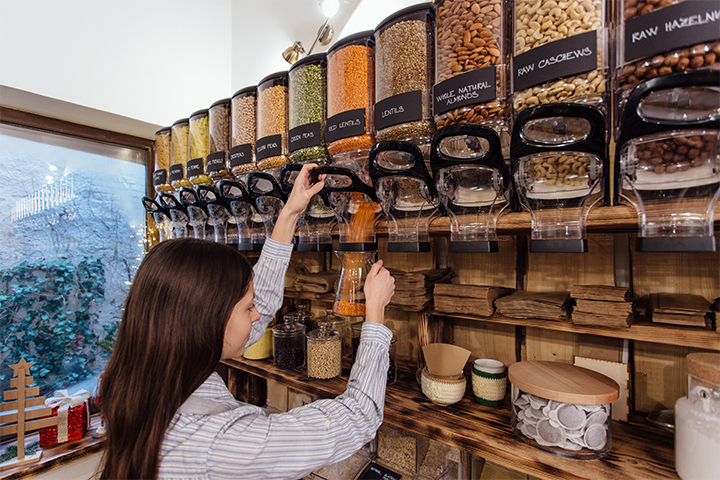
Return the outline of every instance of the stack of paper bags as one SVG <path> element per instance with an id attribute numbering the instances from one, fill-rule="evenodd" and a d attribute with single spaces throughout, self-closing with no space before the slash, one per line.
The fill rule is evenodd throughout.
<path id="1" fill-rule="evenodd" d="M 708 328 L 712 328 L 712 322 L 711 303 L 702 296 L 691 294 L 677 294 L 659 293 L 650 295 L 651 303 L 651 315 L 653 323 L 659 323 L 699 327 Z"/>
<path id="2" fill-rule="evenodd" d="M 482 286 L 462 284 L 436 284 L 434 290 L 434 302 L 436 311 L 446 313 L 467 314 L 481 316 L 491 316 L 495 310 L 494 302 L 497 298 L 512 293 L 513 289 L 491 286 Z"/>
<path id="3" fill-rule="evenodd" d="M 388 269 L 395 280 L 395 292 L 389 306 L 395 306 L 407 311 L 419 312 L 423 310 L 431 304 L 433 300 L 433 285 L 440 282 L 447 282 L 456 275 L 451 268 L 446 268 L 442 269 L 434 269 L 412 272 L 408 272 L 392 269 Z"/>
<path id="4" fill-rule="evenodd" d="M 571 309 L 570 296 L 568 292 L 531 292 L 520 290 L 510 295 L 498 298 L 495 303 L 498 312 L 507 317 L 516 318 L 541 319 L 561 321 L 568 321 L 569 313 Z"/>
<path id="5" fill-rule="evenodd" d="M 629 328 L 633 321 L 633 307 L 628 288 L 602 285 L 574 285 L 571 290 L 571 297 L 577 302 L 572 313 L 572 320 L 574 324 L 580 325 L 599 326 L 619 328 Z"/>

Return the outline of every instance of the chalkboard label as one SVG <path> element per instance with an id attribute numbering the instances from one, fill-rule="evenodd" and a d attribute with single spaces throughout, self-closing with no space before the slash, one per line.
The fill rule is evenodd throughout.
<path id="1" fill-rule="evenodd" d="M 256 141 L 256 160 L 259 161 L 266 158 L 282 155 L 282 136 L 279 134 L 261 138 Z"/>
<path id="2" fill-rule="evenodd" d="M 366 126 L 365 109 L 361 108 L 343 112 L 335 115 L 327 119 L 326 126 L 326 138 L 328 143 L 344 138 L 363 135 L 366 133 Z"/>
<path id="3" fill-rule="evenodd" d="M 217 171 L 221 170 L 225 168 L 225 154 L 224 150 L 219 152 L 215 152 L 208 155 L 206 161 L 206 169 L 208 173 Z"/>
<path id="4" fill-rule="evenodd" d="M 493 66 L 469 71 L 453 77 L 433 86 L 433 111 L 436 116 L 452 110 L 471 105 L 475 105 L 488 102 L 496 99 L 496 67 Z"/>
<path id="5" fill-rule="evenodd" d="M 231 148 L 228 153 L 229 153 L 229 163 L 231 168 L 249 163 L 253 161 L 252 152 L 252 144 L 242 144 Z"/>
<path id="6" fill-rule="evenodd" d="M 587 72 L 598 68 L 597 45 L 597 32 L 595 30 L 576 35 L 540 46 L 513 58 L 513 88 L 515 92 L 559 78 L 563 78 Z"/>
<path id="7" fill-rule="evenodd" d="M 157 186 L 166 184 L 167 182 L 167 173 L 165 169 L 158 169 L 153 172 L 153 186 Z"/>
<path id="8" fill-rule="evenodd" d="M 417 121 L 422 119 L 422 92 L 419 90 L 392 96 L 376 103 L 374 109 L 374 113 L 375 129 L 380 130 L 398 124 Z"/>
<path id="9" fill-rule="evenodd" d="M 203 158 L 197 158 L 188 161 L 187 166 L 187 174 L 188 178 L 195 176 L 204 174 L 203 162 Z"/>
<path id="10" fill-rule="evenodd" d="M 288 131 L 288 148 L 290 152 L 305 148 L 313 147 L 321 145 L 321 125 L 319 122 L 315 122 L 299 126 Z"/>
<path id="11" fill-rule="evenodd" d="M 627 62 L 701 43 L 720 39 L 720 4 L 716 1 L 695 0 L 678 3 L 626 21 L 624 43 L 624 60 Z"/>
<path id="12" fill-rule="evenodd" d="M 171 183 L 172 182 L 182 180 L 184 177 L 182 164 L 175 164 L 170 166 L 170 170 L 169 175 Z"/>
<path id="13" fill-rule="evenodd" d="M 397 473 L 374 462 L 371 462 L 360 475 L 357 480 L 398 480 L 402 479 L 402 475 Z"/>

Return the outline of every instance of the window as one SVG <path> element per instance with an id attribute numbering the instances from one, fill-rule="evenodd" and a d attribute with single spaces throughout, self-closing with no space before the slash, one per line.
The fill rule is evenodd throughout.
<path id="1" fill-rule="evenodd" d="M 110 352 L 101 345 L 113 337 L 120 319 L 125 298 L 144 251 L 145 214 L 140 200 L 146 191 L 147 150 L 124 147 L 4 124 L 0 128 L 0 283 L 0 382 L 6 383 L 13 371 L 6 367 L 23 357 L 36 365 L 30 370 L 43 395 L 51 395 L 56 389 L 68 388 L 72 394 L 81 387 L 92 391 L 95 380 L 106 364 Z"/>

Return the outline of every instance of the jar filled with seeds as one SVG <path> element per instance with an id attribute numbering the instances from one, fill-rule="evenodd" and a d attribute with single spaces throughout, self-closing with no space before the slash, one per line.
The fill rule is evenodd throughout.
<path id="1" fill-rule="evenodd" d="M 410 142 L 427 151 L 429 160 L 429 145 L 435 130 L 435 124 L 432 113 L 432 87 L 435 81 L 434 65 L 435 61 L 435 7 L 431 4 L 418 4 L 399 11 L 384 20 L 375 30 L 375 96 L 374 117 L 375 137 L 377 142 L 396 140 Z"/>
<path id="2" fill-rule="evenodd" d="M 185 118 L 179 120 L 172 124 L 171 129 L 171 153 L 172 163 L 170 167 L 169 174 L 171 184 L 174 189 L 178 190 L 182 187 L 191 187 L 192 185 L 186 175 L 186 169 L 189 157 L 189 146 L 188 142 L 189 136 L 189 119 Z"/>
<path id="3" fill-rule="evenodd" d="M 329 323 L 332 330 L 340 332 L 342 335 L 342 352 L 343 356 L 350 357 L 353 351 L 352 342 L 351 343 L 352 336 L 350 326 L 345 318 L 334 313 L 332 309 L 327 309 L 324 316 L 317 318 L 317 324 L 324 323 Z"/>
<path id="4" fill-rule="evenodd" d="M 273 345 L 274 365 L 279 368 L 290 369 L 303 366 L 305 362 L 306 336 L 305 338 L 306 329 L 303 324 L 293 322 L 293 316 L 284 315 L 285 323 L 277 325 L 273 327 Z"/>
<path id="5" fill-rule="evenodd" d="M 642 81 L 670 74 L 703 69 L 720 69 L 720 30 L 716 22 L 702 21 L 707 18 L 714 18 L 717 13 L 717 2 L 707 1 L 662 0 L 623 0 L 616 10 L 617 37 L 616 42 L 616 90 L 621 101 L 621 107 L 632 89 Z M 699 21 L 683 21 L 683 19 L 702 19 Z"/>
<path id="6" fill-rule="evenodd" d="M 273 173 L 278 172 L 280 167 L 289 161 L 287 149 L 288 111 L 288 72 L 278 72 L 264 78 L 258 85 L 257 116 L 257 138 L 255 148 L 255 156 L 258 170 L 273 169 Z"/>
<path id="7" fill-rule="evenodd" d="M 462 400 L 466 390 L 467 382 L 463 372 L 457 375 L 445 376 L 431 374 L 426 365 L 418 374 L 423 394 L 433 403 L 443 406 L 452 405 Z"/>
<path id="8" fill-rule="evenodd" d="M 303 163 L 312 162 L 320 164 L 328 164 L 328 154 L 325 144 L 327 81 L 327 63 L 325 54 L 321 53 L 301 58 L 289 69 L 289 116 L 288 149 L 290 153 L 290 161 L 294 163 Z"/>
<path id="9" fill-rule="evenodd" d="M 508 377 L 512 385 L 512 404 L 511 417 L 512 429 L 516 436 L 525 442 L 548 452 L 571 458 L 597 459 L 607 455 L 611 447 L 612 416 L 611 411 L 612 403 L 619 398 L 619 387 L 615 381 L 595 371 L 565 363 L 542 361 L 522 361 L 509 366 Z M 557 378 L 562 378 L 564 382 L 558 382 Z"/>
<path id="10" fill-rule="evenodd" d="M 580 103 L 593 105 L 605 110 L 605 96 L 608 86 L 608 42 L 607 19 L 610 3 L 604 0 L 513 0 L 512 5 L 512 17 L 514 21 L 513 37 L 512 86 L 512 102 L 514 115 L 533 106 L 560 103 Z"/>
<path id="11" fill-rule="evenodd" d="M 252 171 L 257 171 L 255 163 L 256 121 L 256 111 L 257 87 L 253 86 L 241 89 L 232 96 L 231 103 L 231 141 L 228 162 L 234 176 L 245 183 L 245 176 Z"/>
<path id="12" fill-rule="evenodd" d="M 506 74 L 507 62 L 506 40 L 507 36 L 506 23 L 508 18 L 505 0 L 436 0 L 437 14 L 437 46 L 436 83 L 433 90 L 433 108 L 437 129 L 460 124 L 480 124 L 495 128 L 499 134 L 507 129 L 508 113 L 506 98 L 507 94 Z"/>
<path id="13" fill-rule="evenodd" d="M 206 173 L 206 161 L 208 153 L 209 139 L 209 109 L 203 109 L 192 114 L 189 119 L 189 135 L 188 139 L 189 147 L 189 153 L 187 169 L 187 175 L 192 184 L 197 185 L 209 185 L 213 183 L 210 178 Z"/>
<path id="14" fill-rule="evenodd" d="M 156 193 L 169 192 L 173 192 L 174 190 L 169 180 L 168 174 L 171 163 L 171 127 L 164 127 L 155 132 L 155 169 L 153 175 L 153 186 Z"/>
<path id="15" fill-rule="evenodd" d="M 342 335 L 340 332 L 333 330 L 331 324 L 327 322 L 319 323 L 319 328 L 310 332 L 307 336 L 307 375 L 312 378 L 323 379 L 333 378 L 339 376 L 342 372 Z"/>
<path id="16" fill-rule="evenodd" d="M 209 146 L 206 164 L 206 169 L 209 176 L 214 181 L 233 178 L 227 163 L 227 153 L 230 147 L 230 104 L 231 100 L 228 98 L 216 102 L 211 105 L 209 109 Z"/>
<path id="17" fill-rule="evenodd" d="M 372 31 L 364 31 L 344 38 L 335 43 L 327 52 L 327 130 L 326 135 L 328 151 L 335 161 L 348 156 L 355 158 L 367 157 L 367 153 L 374 143 L 372 108 L 375 99 L 374 86 L 374 39 Z"/>

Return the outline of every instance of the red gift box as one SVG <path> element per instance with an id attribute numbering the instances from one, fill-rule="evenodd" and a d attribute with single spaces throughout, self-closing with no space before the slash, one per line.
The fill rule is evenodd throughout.
<path id="1" fill-rule="evenodd" d="M 66 391 L 59 391 L 55 392 L 55 397 L 46 400 L 46 406 L 52 407 L 52 416 L 58 416 L 58 425 L 39 429 L 40 441 L 40 446 L 45 447 L 82 438 L 87 431 L 89 426 L 89 408 L 88 403 L 89 393 L 83 390 L 72 396 L 68 396 Z"/>

